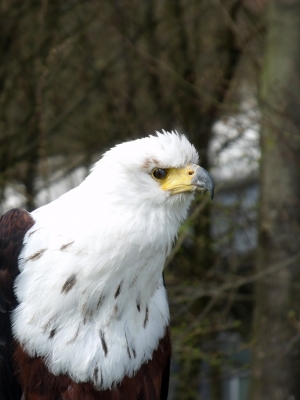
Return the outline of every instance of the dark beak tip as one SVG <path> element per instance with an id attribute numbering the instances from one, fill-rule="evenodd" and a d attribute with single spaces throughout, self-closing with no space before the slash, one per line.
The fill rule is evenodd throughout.
<path id="1" fill-rule="evenodd" d="M 210 198 L 213 199 L 214 195 L 214 184 L 213 180 L 210 175 L 204 168 L 200 167 L 198 167 L 195 174 L 196 184 L 200 187 L 198 188 L 204 189 L 205 192 L 209 192 L 210 194 Z"/>
<path id="2" fill-rule="evenodd" d="M 207 189 L 202 193 L 208 193 L 211 200 L 213 200 L 214 196 L 214 189 L 213 187 L 209 189 Z"/>

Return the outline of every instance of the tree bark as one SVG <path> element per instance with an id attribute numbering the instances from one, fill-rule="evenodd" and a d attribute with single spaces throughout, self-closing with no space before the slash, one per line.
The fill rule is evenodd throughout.
<path id="1" fill-rule="evenodd" d="M 260 209 L 259 242 L 257 260 L 257 269 L 261 271 L 277 263 L 295 256 L 299 252 L 300 236 L 300 136 L 299 132 L 300 120 L 299 74 L 300 68 L 299 50 L 300 46 L 300 0 L 273 0 L 269 2 L 268 15 L 268 29 L 265 58 L 260 83 L 260 100 L 262 115 L 261 144 L 262 155 L 260 173 L 260 186 L 261 192 Z M 297 262 L 291 262 L 289 266 L 260 281 L 256 289 L 256 306 L 254 322 L 254 352 L 253 356 L 251 400 L 276 400 L 299 399 L 299 393 L 296 389 L 297 375 L 296 361 L 299 356 L 299 333 L 294 322 L 299 319 L 300 301 L 295 287 L 299 280 L 299 257 Z"/>

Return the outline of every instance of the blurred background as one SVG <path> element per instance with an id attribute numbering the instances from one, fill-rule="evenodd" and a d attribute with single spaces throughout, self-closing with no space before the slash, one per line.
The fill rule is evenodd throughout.
<path id="1" fill-rule="evenodd" d="M 216 183 L 216 194 L 213 203 L 200 196 L 194 203 L 188 219 L 179 234 L 179 240 L 166 264 L 165 275 L 171 310 L 173 357 L 170 400 L 291 400 L 300 399 L 300 157 L 300 0 L 70 0 L 1 0 L 0 10 L 0 214 L 13 207 L 20 206 L 30 210 L 47 203 L 81 182 L 100 155 L 116 143 L 152 134 L 157 130 L 176 130 L 187 135 L 199 151 L 202 165 L 210 171 Z"/>

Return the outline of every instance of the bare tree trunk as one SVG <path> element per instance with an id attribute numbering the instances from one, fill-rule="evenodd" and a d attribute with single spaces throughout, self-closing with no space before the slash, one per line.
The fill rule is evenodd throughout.
<path id="1" fill-rule="evenodd" d="M 261 79 L 260 98 L 263 121 L 261 135 L 262 154 L 260 176 L 261 195 L 260 212 L 259 243 L 257 262 L 257 267 L 260 271 L 283 261 L 292 260 L 286 267 L 281 269 L 259 282 L 256 289 L 256 307 L 254 323 L 254 349 L 251 400 L 276 400 L 299 399 L 299 391 L 294 390 L 298 372 L 294 365 L 299 355 L 299 331 L 296 327 L 300 309 L 299 295 L 296 286 L 299 281 L 300 207 L 300 117 L 299 113 L 300 105 L 299 91 L 300 87 L 299 77 L 300 67 L 299 51 L 300 45 L 300 0 L 271 0 L 268 9 L 268 31 L 265 57 Z"/>

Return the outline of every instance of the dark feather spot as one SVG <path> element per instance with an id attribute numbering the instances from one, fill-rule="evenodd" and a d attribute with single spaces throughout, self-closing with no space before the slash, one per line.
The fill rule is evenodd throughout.
<path id="1" fill-rule="evenodd" d="M 115 293 L 114 297 L 117 298 L 119 295 L 121 291 L 122 283 L 123 282 L 121 282 L 118 287 Z"/>
<path id="2" fill-rule="evenodd" d="M 104 294 L 103 296 L 102 294 L 99 298 L 97 305 L 97 309 L 100 308 L 101 304 L 102 305 L 105 298 Z"/>
<path id="3" fill-rule="evenodd" d="M 94 381 L 96 381 L 97 383 L 98 379 L 98 374 L 99 370 L 97 366 L 94 370 L 93 377 L 94 377 Z"/>
<path id="4" fill-rule="evenodd" d="M 129 288 L 132 288 L 135 283 L 136 283 L 138 276 L 135 276 L 133 280 L 131 282 Z"/>
<path id="5" fill-rule="evenodd" d="M 139 302 L 136 304 L 138 312 L 140 312 L 140 303 Z"/>
<path id="6" fill-rule="evenodd" d="M 151 160 L 148 158 L 146 158 L 143 163 L 142 166 L 142 168 L 148 170 L 151 164 Z"/>
<path id="7" fill-rule="evenodd" d="M 34 261 L 39 259 L 47 249 L 40 249 L 29 257 L 28 256 L 28 260 L 30 260 Z"/>
<path id="8" fill-rule="evenodd" d="M 118 311 L 118 306 L 116 303 L 113 309 L 112 317 L 115 317 Z"/>
<path id="9" fill-rule="evenodd" d="M 73 338 L 67 342 L 69 344 L 75 342 L 76 338 L 77 339 L 80 329 L 80 324 L 79 324 L 75 334 Z"/>
<path id="10" fill-rule="evenodd" d="M 76 283 L 77 279 L 76 278 L 76 274 L 72 274 L 66 281 L 63 286 L 61 292 L 62 294 L 63 292 L 67 293 L 71 290 Z"/>
<path id="11" fill-rule="evenodd" d="M 28 236 L 29 237 L 39 230 L 40 229 L 36 229 L 36 230 L 30 232 Z"/>
<path id="12" fill-rule="evenodd" d="M 107 344 L 105 340 L 104 332 L 101 329 L 99 333 L 100 335 L 101 342 L 105 356 L 107 356 L 108 351 Z"/>
<path id="13" fill-rule="evenodd" d="M 128 342 L 127 345 L 127 352 L 130 359 L 131 359 L 130 348 L 129 350 Z"/>
<path id="14" fill-rule="evenodd" d="M 43 329 L 44 333 L 46 333 L 50 327 L 50 326 L 53 322 L 54 318 L 53 317 L 51 318 L 50 319 L 44 326 Z"/>
<path id="15" fill-rule="evenodd" d="M 84 314 L 86 310 L 87 305 L 87 301 L 86 300 L 81 309 L 81 313 Z"/>
<path id="16" fill-rule="evenodd" d="M 136 358 L 136 352 L 134 348 L 132 348 L 132 353 L 133 351 L 134 358 Z"/>
<path id="17" fill-rule="evenodd" d="M 56 332 L 56 328 L 54 328 L 50 331 L 49 338 L 50 339 L 52 339 L 54 336 Z"/>
<path id="18" fill-rule="evenodd" d="M 127 336 L 125 333 L 126 342 L 127 346 L 127 352 L 130 359 L 132 358 L 131 355 L 131 351 L 134 357 L 135 359 L 136 357 L 136 352 L 134 348 L 132 346 L 130 349 Z"/>
<path id="19" fill-rule="evenodd" d="M 143 328 L 146 328 L 148 320 L 148 307 L 146 307 L 145 317 L 143 326 L 145 327 Z"/>
<path id="20" fill-rule="evenodd" d="M 151 167 L 149 166 L 158 165 L 159 165 L 159 163 L 157 159 L 153 158 L 150 158 L 146 157 L 142 165 L 142 168 L 147 170 Z"/>
<path id="21" fill-rule="evenodd" d="M 83 322 L 85 325 L 87 321 L 92 319 L 94 314 L 96 310 L 94 309 L 86 309 L 84 313 L 84 318 Z"/>
<path id="22" fill-rule="evenodd" d="M 60 250 L 64 250 L 70 246 L 75 242 L 73 241 L 70 242 L 65 244 L 60 247 Z"/>

